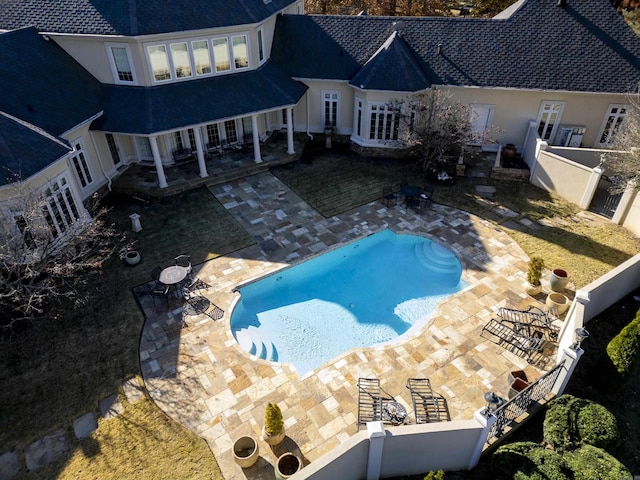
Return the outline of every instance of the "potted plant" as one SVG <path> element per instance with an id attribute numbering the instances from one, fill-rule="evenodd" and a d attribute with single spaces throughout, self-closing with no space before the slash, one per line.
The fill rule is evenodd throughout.
<path id="1" fill-rule="evenodd" d="M 551 272 L 549 277 L 550 287 L 552 291 L 557 292 L 563 292 L 569 280 L 569 274 L 566 270 L 559 268 L 554 268 Z"/>
<path id="2" fill-rule="evenodd" d="M 235 441 L 233 447 L 233 453 L 234 459 L 239 466 L 243 468 L 248 468 L 254 465 L 258 459 L 259 455 L 259 447 L 257 442 L 252 436 L 242 436 Z"/>
<path id="3" fill-rule="evenodd" d="M 284 480 L 288 478 L 297 472 L 302 468 L 302 461 L 297 456 L 290 452 L 286 452 L 277 459 L 276 464 L 274 469 L 275 473 L 275 478 L 278 480 Z"/>
<path id="4" fill-rule="evenodd" d="M 560 293 L 556 292 L 551 292 L 547 297 L 545 304 L 551 313 L 557 316 L 562 315 L 569 307 L 570 303 L 568 298 L 564 295 Z"/>
<path id="5" fill-rule="evenodd" d="M 265 423 L 262 430 L 262 439 L 268 444 L 273 446 L 281 443 L 284 439 L 285 435 L 284 428 L 284 424 L 280 407 L 276 404 L 268 403 L 265 412 Z"/>
<path id="6" fill-rule="evenodd" d="M 541 293 L 542 289 L 541 281 L 542 271 L 544 267 L 544 260 L 539 256 L 532 256 L 528 264 L 527 279 L 527 285 L 525 286 L 525 290 L 528 295 L 535 296 Z"/>
<path id="7" fill-rule="evenodd" d="M 138 251 L 132 250 L 130 250 L 125 253 L 124 259 L 127 264 L 132 266 L 137 264 L 141 261 L 141 257 Z"/>

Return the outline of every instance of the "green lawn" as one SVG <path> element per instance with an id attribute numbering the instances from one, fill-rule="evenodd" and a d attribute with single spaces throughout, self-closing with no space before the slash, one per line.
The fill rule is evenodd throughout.
<path id="1" fill-rule="evenodd" d="M 182 252 L 191 254 L 193 264 L 249 246 L 253 241 L 207 190 L 201 189 L 183 195 L 157 201 L 146 207 L 138 201 L 114 197 L 109 200 L 114 206 L 111 219 L 122 231 L 131 231 L 130 213 L 140 213 L 143 231 L 128 235 L 142 255 L 142 263 L 130 268 L 118 258 L 104 264 L 104 274 L 90 284 L 96 296 L 91 304 L 78 311 L 53 313 L 50 320 L 41 324 L 17 343 L 2 345 L 0 354 L 0 453 L 16 448 L 20 450 L 41 436 L 70 423 L 81 414 L 97 410 L 98 401 L 117 391 L 124 379 L 139 375 L 138 349 L 139 337 L 144 320 L 131 293 L 132 287 L 148 280 L 152 267 L 171 264 L 174 256 Z M 162 474 L 152 473 L 171 471 L 171 478 L 219 478 L 214 461 L 201 441 L 173 424 L 149 402 L 127 406 L 126 417 L 99 430 L 89 447 L 81 445 L 47 470 L 46 478 L 162 478 Z M 422 184 L 423 178 L 410 161 L 362 158 L 337 148 L 329 152 L 318 150 L 307 155 L 300 162 L 276 168 L 273 172 L 326 217 L 341 213 L 380 197 L 382 186 L 389 181 L 399 184 L 401 180 Z M 543 230 L 507 229 L 529 254 L 541 253 L 548 265 L 567 266 L 578 286 L 584 285 L 637 252 L 640 243 L 627 232 L 608 223 L 596 227 L 573 221 L 562 227 Z M 495 200 L 531 219 L 555 217 L 568 218 L 577 213 L 574 207 L 530 185 L 513 182 L 500 182 Z M 474 196 L 472 186 L 462 181 L 453 186 L 436 188 L 435 200 L 490 219 L 495 217 L 489 205 Z M 124 444 L 129 455 L 119 448 L 124 437 L 131 433 L 132 442 Z M 173 469 L 163 468 L 165 458 L 173 459 Z M 171 451 L 179 452 L 180 461 L 168 455 L 167 444 Z M 89 450 L 92 462 L 82 458 Z M 145 477 L 142 470 L 152 472 Z"/>

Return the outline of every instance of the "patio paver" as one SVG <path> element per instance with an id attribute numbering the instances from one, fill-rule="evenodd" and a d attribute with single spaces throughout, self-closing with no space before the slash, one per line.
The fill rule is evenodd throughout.
<path id="1" fill-rule="evenodd" d="M 324 218 L 270 173 L 262 173 L 238 181 L 209 187 L 213 194 L 257 241 L 255 245 L 194 267 L 196 277 L 212 286 L 202 293 L 225 312 L 219 321 L 202 315 L 185 316 L 186 326 L 181 329 L 181 308 L 168 312 L 156 309 L 151 298 L 139 297 L 147 319 L 141 336 L 140 357 L 144 381 L 153 400 L 168 415 L 207 440 L 227 480 L 248 478 L 231 458 L 232 440 L 247 433 L 259 439 L 266 402 L 276 402 L 282 407 L 289 447 L 298 449 L 306 462 L 315 460 L 357 432 L 357 377 L 380 377 L 382 387 L 404 405 L 413 420 L 410 395 L 405 386 L 408 377 L 430 377 L 434 391 L 445 399 L 452 419 L 470 419 L 474 411 L 484 406 L 483 393 L 491 390 L 506 398 L 508 371 L 525 368 L 532 379 L 541 374 L 523 359 L 479 337 L 481 329 L 499 306 L 521 307 L 536 301 L 522 292 L 527 256 L 504 232 L 489 222 L 439 204 L 419 215 L 399 205 L 388 209 L 376 201 L 332 218 Z M 258 360 L 240 349 L 229 328 L 231 310 L 240 295 L 232 289 L 241 284 L 385 228 L 398 232 L 425 236 L 449 247 L 463 263 L 463 279 L 470 286 L 441 303 L 430 321 L 412 336 L 389 345 L 350 350 L 301 378 L 291 365 Z M 260 440 L 261 461 L 251 470 L 251 478 L 264 478 L 279 453 Z"/>

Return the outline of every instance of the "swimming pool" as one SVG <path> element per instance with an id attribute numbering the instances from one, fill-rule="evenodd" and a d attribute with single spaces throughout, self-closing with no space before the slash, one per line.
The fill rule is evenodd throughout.
<path id="1" fill-rule="evenodd" d="M 461 281 L 462 265 L 451 251 L 439 244 L 423 237 L 397 234 L 388 229 L 365 238 L 239 288 L 241 296 L 231 315 L 231 331 L 241 347 L 257 357 L 269 360 L 292 363 L 300 374 L 305 374 L 344 352 L 357 347 L 367 347 L 391 341 L 421 326 L 428 320 L 440 301 L 467 286 Z"/>

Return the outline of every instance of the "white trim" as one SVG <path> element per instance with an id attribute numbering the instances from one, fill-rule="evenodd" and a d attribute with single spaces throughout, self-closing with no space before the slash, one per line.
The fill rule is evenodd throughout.
<path id="1" fill-rule="evenodd" d="M 536 128 L 540 139 L 552 145 L 557 134 L 561 121 L 563 111 L 566 101 L 542 100 L 538 112 L 536 119 Z M 543 115 L 546 114 L 556 115 L 556 116 L 552 124 L 549 120 L 549 117 L 544 123 L 543 135 L 541 135 L 539 130 Z M 548 125 L 552 125 L 551 130 L 548 132 Z M 560 106 L 557 110 L 553 109 L 556 105 Z M 548 134 L 545 139 L 544 133 Z"/>
<path id="2" fill-rule="evenodd" d="M 321 104 L 320 108 L 321 124 L 325 126 L 331 123 L 334 128 L 339 129 L 340 125 L 341 92 L 338 90 L 333 90 L 321 89 Z M 333 107 L 331 107 L 329 115 L 329 123 L 327 120 L 325 113 L 325 105 L 327 101 L 332 105 L 335 103 L 335 118 L 331 118 L 333 115 Z M 325 97 L 329 95 L 328 99 Z"/>
<path id="3" fill-rule="evenodd" d="M 96 179 L 87 155 L 87 151 L 82 138 L 80 137 L 71 142 L 73 150 L 68 156 L 68 162 L 69 170 L 72 171 L 75 176 L 76 182 L 79 189 L 82 193 L 86 193 L 87 191 L 91 191 Z M 83 182 L 86 184 L 83 186 Z M 76 166 L 76 161 L 78 165 Z"/>
<path id="4" fill-rule="evenodd" d="M 267 59 L 265 38 L 263 26 L 259 26 L 261 27 L 257 28 L 256 35 L 258 51 L 258 55 L 259 65 L 261 65 L 265 63 Z M 262 52 L 262 58 L 259 57 Z"/>
<path id="5" fill-rule="evenodd" d="M 105 46 L 109 62 L 112 72 L 115 84 L 128 85 L 137 85 L 138 83 L 136 74 L 129 47 L 130 46 L 126 43 L 105 42 Z M 113 48 L 124 48 L 132 77 L 131 81 L 120 80 L 113 53 Z"/>
<path id="6" fill-rule="evenodd" d="M 607 110 L 596 138 L 595 145 L 602 147 L 608 147 L 612 145 L 615 140 L 615 135 L 610 135 L 613 133 L 619 133 L 624 127 L 626 118 L 630 105 L 622 103 L 613 103 L 608 105 Z M 623 118 L 617 128 L 613 128 L 614 132 L 607 132 L 607 141 L 603 142 L 599 141 L 605 133 L 610 116 L 618 119 Z M 611 110 L 615 108 L 626 110 L 621 114 L 619 113 L 613 114 Z"/>

